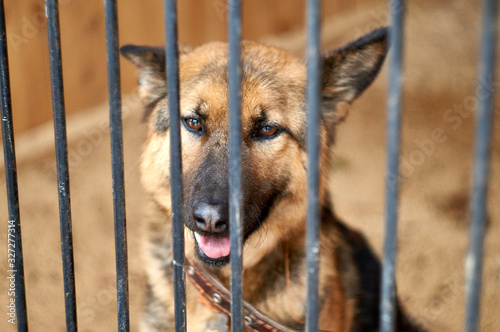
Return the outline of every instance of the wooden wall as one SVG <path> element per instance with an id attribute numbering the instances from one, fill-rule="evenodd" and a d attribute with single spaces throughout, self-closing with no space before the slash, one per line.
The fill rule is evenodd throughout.
<path id="1" fill-rule="evenodd" d="M 46 20 L 43 0 L 6 0 L 5 2 L 14 120 L 16 134 L 51 120 L 52 114 Z M 107 69 L 106 65 L 104 12 L 102 0 L 59 0 L 60 12 L 63 66 L 66 109 L 68 114 L 78 112 L 107 101 Z M 243 2 L 243 38 L 256 40 L 270 34 L 276 34 L 304 27 L 305 0 L 252 0 Z M 178 2 L 179 22 L 179 41 L 195 46 L 214 40 L 226 40 L 227 31 L 226 0 L 182 0 Z M 120 0 L 118 4 L 119 12 L 120 44 L 164 45 L 163 0 Z M 324 1 L 323 13 L 325 17 L 354 8 L 365 0 L 344 1 L 340 0 Z M 136 81 L 134 67 L 122 60 L 122 85 L 124 94 L 132 92 Z"/>

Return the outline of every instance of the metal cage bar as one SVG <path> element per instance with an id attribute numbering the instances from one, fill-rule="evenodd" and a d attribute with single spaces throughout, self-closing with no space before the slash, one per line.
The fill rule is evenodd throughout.
<path id="1" fill-rule="evenodd" d="M 307 54 L 307 147 L 308 162 L 307 217 L 306 244 L 307 266 L 307 296 L 306 319 L 306 331 L 311 332 L 317 331 L 319 327 L 318 323 L 319 313 L 318 291 L 319 271 L 319 252 L 320 248 L 319 239 L 319 228 L 321 216 L 319 206 L 319 181 L 320 127 L 320 99 L 321 77 L 321 66 L 322 62 L 321 55 L 320 35 L 321 29 L 321 2 L 318 0 L 309 0 L 307 3 L 307 33 L 308 37 Z"/>
<path id="2" fill-rule="evenodd" d="M 105 0 L 105 10 L 107 53 L 110 114 L 111 155 L 112 163 L 113 195 L 115 234 L 116 266 L 118 331 L 126 332 L 130 330 L 129 307 L 128 265 L 127 248 L 126 215 L 123 151 L 122 118 L 120 76 L 120 67 L 118 47 L 118 29 L 117 6 L 116 0 Z"/>
<path id="3" fill-rule="evenodd" d="M 471 220 L 469 236 L 469 248 L 467 253 L 465 269 L 466 281 L 465 285 L 466 299 L 465 332 L 475 332 L 479 329 L 481 286 L 485 230 L 487 218 L 487 197 L 491 155 L 492 134 L 494 119 L 494 97 L 495 65 L 497 49 L 498 0 L 484 0 L 483 5 L 483 15 L 481 43 L 481 53 L 479 66 L 478 89 L 479 104 L 477 109 L 474 165 L 473 178 L 473 184 L 471 196 Z"/>
<path id="4" fill-rule="evenodd" d="M 7 194 L 9 219 L 8 224 L 8 250 L 7 273 L 14 276 L 15 290 L 15 311 L 17 324 L 17 328 L 19 332 L 28 330 L 24 274 L 22 243 L 20 217 L 18 189 L 16 159 L 12 115 L 10 83 L 10 78 L 8 62 L 4 1 L 2 0 L 0 4 L 0 66 L 1 120 Z M 14 249 L 10 249 L 12 243 Z"/>
<path id="5" fill-rule="evenodd" d="M 46 7 L 48 28 L 52 97 L 56 151 L 57 172 L 61 237 L 64 286 L 66 317 L 66 327 L 67 331 L 77 331 L 77 320 L 74 269 L 70 196 L 67 146 L 66 127 L 62 64 L 59 19 L 58 0 L 46 0 Z"/>
<path id="6" fill-rule="evenodd" d="M 403 46 L 404 0 L 392 0 L 389 5 L 392 13 L 392 24 L 389 30 L 389 44 L 392 50 L 389 59 L 389 72 L 387 118 L 387 159 L 386 184 L 386 224 L 381 286 L 380 309 L 380 332 L 386 332 L 394 331 L 397 311 L 396 304 L 396 288 L 395 277 L 397 246 L 397 228 L 399 197 L 399 163 L 401 123 Z"/>
<path id="7" fill-rule="evenodd" d="M 179 79 L 177 25 L 177 5 L 175 0 L 165 0 L 166 55 L 166 68 L 170 126 L 170 161 L 171 183 L 172 217 L 173 248 L 174 292 L 175 316 L 175 331 L 180 332 L 186 331 L 185 276 L 184 265 L 184 243 L 183 200 L 182 166 L 181 151 L 180 124 L 179 91 Z"/>
<path id="8" fill-rule="evenodd" d="M 242 287 L 242 197 L 241 190 L 242 186 L 241 179 L 241 71 L 241 0 L 229 0 L 228 5 L 229 56 L 228 63 L 229 105 L 229 208 L 230 236 L 231 248 L 230 252 L 231 270 L 231 331 L 238 332 L 243 330 L 243 317 L 242 300 L 243 296 Z"/>

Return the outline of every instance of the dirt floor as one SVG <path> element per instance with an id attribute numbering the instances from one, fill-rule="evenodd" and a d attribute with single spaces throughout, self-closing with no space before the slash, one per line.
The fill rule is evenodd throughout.
<path id="1" fill-rule="evenodd" d="M 474 124 L 474 105 L 478 98 L 475 88 L 479 27 L 479 6 L 461 0 L 436 3 L 431 1 L 409 2 L 406 30 L 404 120 L 403 126 L 402 175 L 397 283 L 399 295 L 408 312 L 431 331 L 461 331 L 464 319 L 464 267 L 468 236 L 468 209 L 471 178 Z M 70 142 L 69 154 L 79 331 L 111 331 L 117 329 L 111 173 L 106 107 L 101 107 L 85 115 L 77 115 L 68 119 Z M 54 146 L 50 130 L 40 131 L 48 133 L 40 139 L 40 132 L 18 139 L 18 150 L 23 157 L 19 162 L 19 186 L 29 326 L 31 331 L 65 331 L 64 303 L 56 179 L 52 150 L 42 154 L 42 148 L 23 148 L 44 140 Z M 336 213 L 349 224 L 363 231 L 377 252 L 381 253 L 384 234 L 384 188 L 387 67 L 374 84 L 354 105 L 347 120 L 339 129 L 331 185 Z M 130 306 L 132 330 L 137 331 L 144 294 L 144 275 L 141 263 L 141 208 L 144 198 L 139 182 L 138 165 L 144 130 L 140 125 L 140 110 L 133 96 L 124 103 L 124 138 L 130 281 Z M 489 224 L 486 236 L 481 314 L 481 331 L 500 331 L 500 204 L 500 106 L 496 112 L 492 173 L 489 194 Z M 384 5 L 377 2 L 365 12 L 335 18 L 324 23 L 325 49 L 335 47 L 385 22 L 387 15 Z M 7 281 L 2 276 L 0 283 L 0 331 L 15 331 L 6 319 Z M 299 32 L 267 40 L 300 53 L 303 37 Z M 5 219 L 7 215 L 5 191 L 0 190 L 0 210 Z M 0 248 L 7 248 L 4 226 L 0 231 Z M 1 177 L 0 188 L 4 188 L 5 180 Z"/>

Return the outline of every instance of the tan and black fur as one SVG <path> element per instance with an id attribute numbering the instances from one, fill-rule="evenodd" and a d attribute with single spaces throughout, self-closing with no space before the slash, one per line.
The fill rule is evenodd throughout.
<path id="1" fill-rule="evenodd" d="M 306 274 L 305 267 L 306 184 L 306 69 L 305 62 L 282 50 L 251 42 L 242 42 L 242 165 L 244 236 L 243 261 L 244 298 L 264 313 L 287 326 L 298 329 L 303 328 L 305 319 Z M 329 199 L 327 185 L 336 125 L 344 119 L 348 105 L 370 85 L 379 71 L 387 51 L 387 31 L 383 28 L 323 56 L 322 87 L 320 182 L 321 225 L 319 295 L 321 308 L 320 329 L 326 331 L 376 331 L 378 326 L 380 264 L 362 235 L 346 227 L 335 215 Z M 180 48 L 180 101 L 186 255 L 201 262 L 212 273 L 229 287 L 229 257 L 213 259 L 204 254 L 193 236 L 194 232 L 210 237 L 223 238 L 228 236 L 228 124 L 227 43 L 211 43 L 195 49 Z M 162 48 L 126 46 L 121 49 L 123 55 L 140 68 L 139 93 L 145 104 L 144 119 L 149 130 L 141 162 L 142 183 L 150 200 L 146 209 L 147 233 L 146 245 L 147 301 L 141 331 L 173 331 L 173 290 L 172 267 L 171 200 L 169 173 L 169 124 L 165 74 L 165 56 Z M 226 331 L 227 319 L 198 301 L 199 295 L 188 281 L 187 286 L 187 307 L 188 331 Z M 414 330 L 400 313 L 397 322 L 399 331 Z"/>

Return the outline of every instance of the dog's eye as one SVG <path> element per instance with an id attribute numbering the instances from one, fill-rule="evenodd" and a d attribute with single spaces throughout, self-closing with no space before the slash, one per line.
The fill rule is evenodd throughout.
<path id="1" fill-rule="evenodd" d="M 192 132 L 198 132 L 202 130 L 202 126 L 201 121 L 195 118 L 185 118 L 184 121 L 184 123 L 187 129 Z"/>
<path id="2" fill-rule="evenodd" d="M 260 128 L 257 135 L 258 137 L 267 138 L 271 138 L 275 136 L 279 131 L 280 130 L 276 127 L 272 126 L 264 126 Z"/>

